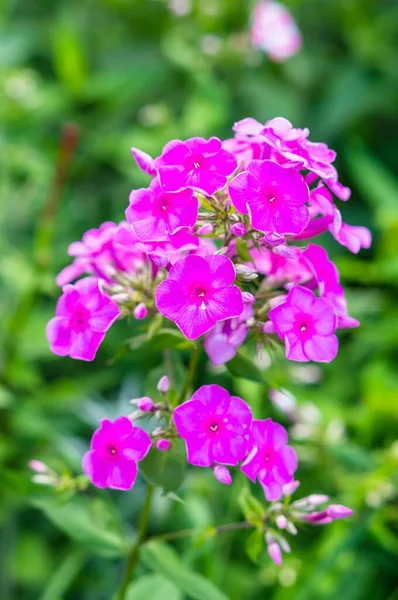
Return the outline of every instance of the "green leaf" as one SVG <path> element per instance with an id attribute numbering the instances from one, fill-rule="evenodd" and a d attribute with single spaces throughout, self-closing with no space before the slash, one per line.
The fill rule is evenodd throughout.
<path id="1" fill-rule="evenodd" d="M 149 342 L 152 351 L 160 351 L 165 349 L 172 348 L 182 349 L 192 347 L 192 343 L 179 331 L 175 329 L 169 328 L 162 328 L 157 331 L 151 338 Z"/>
<path id="2" fill-rule="evenodd" d="M 247 520 L 261 528 L 265 514 L 265 508 L 252 494 L 250 490 L 249 486 L 244 485 L 241 490 L 238 497 L 238 503 L 246 520 Z"/>
<path id="3" fill-rule="evenodd" d="M 252 262 L 252 258 L 249 251 L 247 241 L 246 241 L 242 239 L 236 239 L 236 247 L 238 254 L 242 261 L 247 262 Z"/>
<path id="4" fill-rule="evenodd" d="M 231 360 L 225 365 L 228 370 L 233 376 L 250 380 L 262 383 L 266 383 L 260 370 L 256 368 L 254 364 L 248 359 L 238 352 L 235 357 Z"/>
<path id="5" fill-rule="evenodd" d="M 60 529 L 86 549 L 98 555 L 106 557 L 121 557 L 127 552 L 127 544 L 122 534 L 118 529 L 112 517 L 113 507 L 103 500 L 98 498 L 91 499 L 86 497 L 76 495 L 67 502 L 60 502 L 59 498 L 43 498 L 34 500 L 33 505 L 40 510 Z"/>
<path id="6" fill-rule="evenodd" d="M 160 487 L 166 492 L 175 492 L 180 487 L 184 480 L 186 471 L 186 462 L 182 453 L 179 448 L 179 443 L 175 442 L 169 452 L 161 452 L 153 448 L 144 460 L 140 464 L 140 471 L 149 482 L 156 486 Z"/>
<path id="7" fill-rule="evenodd" d="M 126 596 L 126 600 L 184 600 L 180 591 L 171 581 L 160 575 L 145 575 L 141 577 L 128 588 Z"/>
<path id="8" fill-rule="evenodd" d="M 141 555 L 143 561 L 147 567 L 162 575 L 177 586 L 183 592 L 190 598 L 197 600 L 228 600 L 227 596 L 213 584 L 202 576 L 193 572 L 181 562 L 176 552 L 169 546 L 163 543 L 154 541 L 148 543 L 142 548 Z"/>
<path id="9" fill-rule="evenodd" d="M 69 553 L 64 560 L 59 565 L 50 578 L 43 593 L 40 597 L 40 600 L 58 600 L 64 593 L 72 583 L 83 566 L 85 558 L 85 555 L 80 550 L 76 550 Z"/>
<path id="10" fill-rule="evenodd" d="M 256 564 L 261 553 L 264 549 L 265 544 L 264 543 L 264 533 L 261 529 L 257 529 L 249 535 L 245 543 L 245 549 L 247 554 L 251 560 Z"/>

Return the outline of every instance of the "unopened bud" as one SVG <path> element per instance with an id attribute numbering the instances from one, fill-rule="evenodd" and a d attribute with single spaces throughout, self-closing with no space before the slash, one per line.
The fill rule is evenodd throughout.
<path id="1" fill-rule="evenodd" d="M 199 227 L 197 231 L 197 234 L 200 235 L 209 235 L 213 233 L 214 228 L 212 224 L 210 223 L 205 223 Z"/>
<path id="2" fill-rule="evenodd" d="M 353 514 L 353 510 L 349 508 L 342 505 L 330 505 L 327 509 L 327 513 L 331 518 L 335 520 L 345 518 L 352 515 Z"/>
<path id="3" fill-rule="evenodd" d="M 231 485 L 232 481 L 232 479 L 229 469 L 224 466 L 220 465 L 216 465 L 213 469 L 213 472 L 216 479 L 221 483 L 227 485 Z"/>
<path id="4" fill-rule="evenodd" d="M 285 236 L 281 234 L 274 232 L 270 233 L 268 233 L 264 235 L 262 239 L 259 241 L 261 242 L 265 245 L 272 247 L 276 247 L 285 242 Z"/>
<path id="5" fill-rule="evenodd" d="M 153 401 L 150 397 L 143 397 L 137 400 L 136 402 L 137 408 L 144 412 L 150 412 L 154 410 L 155 405 Z"/>
<path id="6" fill-rule="evenodd" d="M 275 247 L 274 246 L 273 252 L 276 254 L 285 258 L 294 259 L 296 258 L 296 254 L 294 249 L 284 244 L 282 244 Z"/>
<path id="7" fill-rule="evenodd" d="M 269 335 L 271 335 L 275 333 L 275 327 L 272 321 L 266 321 L 263 326 L 263 332 Z"/>
<path id="8" fill-rule="evenodd" d="M 244 303 L 248 304 L 252 304 L 255 303 L 256 299 L 254 295 L 249 292 L 245 291 L 243 293 L 242 291 L 242 296 Z"/>
<path id="9" fill-rule="evenodd" d="M 135 308 L 133 312 L 134 316 L 137 320 L 141 320 L 145 319 L 148 313 L 148 309 L 143 303 L 139 303 Z"/>
<path id="10" fill-rule="evenodd" d="M 54 476 L 45 474 L 37 474 L 33 475 L 32 480 L 33 482 L 42 485 L 53 485 L 55 482 Z"/>
<path id="11" fill-rule="evenodd" d="M 286 498 L 286 496 L 290 496 L 296 491 L 300 484 L 300 482 L 296 480 L 293 481 L 288 483 L 284 485 L 283 486 L 283 494 Z"/>
<path id="12" fill-rule="evenodd" d="M 159 392 L 163 393 L 167 393 L 170 387 L 169 378 L 165 375 L 166 376 L 162 376 L 157 385 L 157 388 Z"/>
<path id="13" fill-rule="evenodd" d="M 39 460 L 33 459 L 28 462 L 28 466 L 36 473 L 41 474 L 48 473 L 49 469 L 47 465 L 43 462 Z"/>
<path id="14" fill-rule="evenodd" d="M 325 503 L 329 500 L 329 496 L 322 494 L 312 494 L 307 497 L 307 499 L 309 504 L 313 507 L 315 507 Z"/>
<path id="15" fill-rule="evenodd" d="M 164 268 L 168 267 L 169 263 L 169 259 L 167 255 L 161 252 L 149 252 L 147 255 L 148 257 L 155 266 L 159 268 Z"/>
<path id="16" fill-rule="evenodd" d="M 248 267 L 244 265 L 237 265 L 235 266 L 236 272 L 238 277 L 244 281 L 250 281 L 254 280 L 258 278 L 258 273 L 254 271 Z"/>
<path id="17" fill-rule="evenodd" d="M 283 515 L 278 515 L 275 520 L 276 524 L 279 529 L 286 529 L 287 527 L 288 522 L 287 518 Z"/>
<path id="18" fill-rule="evenodd" d="M 247 229 L 245 225 L 242 223 L 235 223 L 230 226 L 230 231 L 233 235 L 237 237 L 241 237 L 245 235 L 247 233 Z"/>
<path id="19" fill-rule="evenodd" d="M 163 439 L 159 439 L 156 443 L 156 447 L 159 451 L 164 452 L 168 452 L 166 451 L 170 450 L 172 444 L 171 443 L 168 439 L 162 438 Z"/>
<path id="20" fill-rule="evenodd" d="M 287 295 L 285 294 L 281 294 L 279 295 L 274 297 L 269 300 L 268 302 L 271 308 L 272 308 L 281 304 L 286 301 Z"/>
<path id="21" fill-rule="evenodd" d="M 275 539 L 269 536 L 266 536 L 267 547 L 268 553 L 272 561 L 278 566 L 280 566 L 282 562 L 282 551 L 280 546 L 276 541 Z"/>

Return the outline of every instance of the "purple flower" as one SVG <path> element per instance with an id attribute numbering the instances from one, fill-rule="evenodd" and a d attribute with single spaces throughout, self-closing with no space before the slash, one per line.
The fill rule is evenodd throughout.
<path id="1" fill-rule="evenodd" d="M 138 167 L 144 172 L 152 176 L 156 176 L 155 162 L 153 158 L 148 154 L 139 149 L 133 147 L 131 150 L 132 155 Z"/>
<path id="2" fill-rule="evenodd" d="M 216 479 L 221 483 L 227 485 L 231 485 L 232 483 L 232 478 L 230 472 L 228 468 L 222 465 L 217 465 L 213 467 L 213 473 Z"/>
<path id="3" fill-rule="evenodd" d="M 127 417 L 122 416 L 112 422 L 106 419 L 102 419 L 99 427 L 94 433 L 91 440 L 90 449 L 84 456 L 82 462 L 83 471 L 89 477 L 94 486 L 101 488 L 109 488 L 129 491 L 135 482 L 138 471 L 136 463 L 146 456 L 151 446 L 151 439 L 145 431 L 133 425 Z"/>
<path id="4" fill-rule="evenodd" d="M 168 276 L 157 288 L 155 294 L 156 305 L 159 311 L 167 318 L 174 321 L 188 339 L 195 339 L 207 332 L 216 322 L 240 315 L 243 310 L 242 294 L 239 288 L 233 284 L 235 277 L 235 271 L 232 261 L 222 255 L 212 255 L 205 258 L 194 255 L 190 255 L 177 261 L 171 269 Z"/>
<path id="5" fill-rule="evenodd" d="M 89 361 L 94 359 L 98 348 L 104 338 L 107 331 L 120 314 L 117 304 L 100 290 L 97 279 L 90 277 L 79 281 L 74 285 L 66 285 L 63 289 L 63 295 L 59 298 L 56 309 L 56 317 L 50 320 L 46 329 L 51 351 L 60 356 L 68 355 L 72 358 Z"/>
<path id="6" fill-rule="evenodd" d="M 307 522 L 315 525 L 319 525 L 328 524 L 335 520 L 342 519 L 352 515 L 353 514 L 353 510 L 349 508 L 342 505 L 329 505 L 326 509 L 322 511 L 302 515 L 302 519 Z"/>
<path id="7" fill-rule="evenodd" d="M 237 210 L 243 213 L 249 212 L 250 221 L 254 228 L 265 233 L 297 234 L 304 230 L 309 221 L 309 210 L 305 204 L 309 198 L 308 188 L 302 176 L 296 171 L 283 167 L 269 160 L 260 161 L 254 160 L 248 165 L 247 170 L 237 175 L 231 182 L 229 189 L 232 202 Z"/>
<path id="8" fill-rule="evenodd" d="M 191 190 L 187 189 L 174 193 L 168 193 L 162 190 L 157 179 L 153 179 L 149 187 L 131 191 L 129 199 L 130 204 L 125 213 L 128 221 L 139 239 L 143 241 L 167 241 L 168 237 L 183 227 L 190 227 L 195 224 L 198 213 L 198 201 Z"/>
<path id="9" fill-rule="evenodd" d="M 204 342 L 204 348 L 211 361 L 215 365 L 221 365 L 232 359 L 236 354 L 238 349 L 243 343 L 249 330 L 247 322 L 253 315 L 252 303 L 244 302 L 244 311 L 237 317 L 220 322 L 215 325 L 206 336 Z"/>
<path id="10" fill-rule="evenodd" d="M 297 468 L 297 459 L 295 451 L 291 447 L 287 445 L 288 437 L 287 433 L 284 427 L 269 418 L 265 420 L 253 420 L 252 424 L 249 450 L 249 454 L 241 467 L 242 472 L 254 482 L 257 478 L 263 488 L 267 501 L 275 501 L 281 498 L 283 494 L 283 486 L 293 481 L 293 475 Z"/>
<path id="11" fill-rule="evenodd" d="M 174 412 L 174 420 L 178 434 L 185 440 L 188 462 L 196 466 L 209 467 L 216 463 L 235 466 L 246 456 L 248 442 L 247 440 L 252 420 L 251 409 L 241 398 L 232 396 L 224 389 L 217 385 L 205 385 L 198 389 L 191 399 L 176 408 Z"/>
<path id="12" fill-rule="evenodd" d="M 155 162 L 162 188 L 167 192 L 174 192 L 185 188 L 198 189 L 209 195 L 213 194 L 224 187 L 227 182 L 227 178 L 235 171 L 237 164 L 235 157 L 229 152 L 223 149 L 221 141 L 217 138 L 213 137 L 208 140 L 199 137 L 195 137 L 184 141 L 174 140 L 165 145 L 161 156 Z"/>
<path id="13" fill-rule="evenodd" d="M 338 340 L 334 332 L 337 326 L 337 319 L 329 304 L 321 298 L 317 298 L 312 291 L 301 286 L 295 286 L 289 292 L 285 302 L 273 308 L 269 313 L 269 317 L 272 322 L 279 337 L 284 340 L 286 348 L 286 357 L 291 360 L 305 362 L 312 360 L 322 362 L 331 362 L 335 357 L 338 350 Z"/>

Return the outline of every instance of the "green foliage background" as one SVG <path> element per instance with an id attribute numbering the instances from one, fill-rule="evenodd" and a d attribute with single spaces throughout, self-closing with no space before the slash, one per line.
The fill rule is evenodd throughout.
<path id="1" fill-rule="evenodd" d="M 279 361 L 264 370 L 259 382 L 240 377 L 233 380 L 227 370 L 210 371 L 202 356 L 195 383 L 217 381 L 250 401 L 257 416 L 269 415 L 287 425 L 289 421 L 268 402 L 269 385 L 282 385 L 296 394 L 303 419 L 291 432 L 300 457 L 301 493 L 328 492 L 334 500 L 354 507 L 355 517 L 324 528 L 305 529 L 292 542 L 292 553 L 279 569 L 264 557 L 254 564 L 246 554 L 252 543 L 245 531 L 216 537 L 203 535 L 213 525 L 240 519 L 237 497 L 239 485 L 223 488 L 206 470 L 191 470 L 179 494 L 183 502 L 158 494 L 151 519 L 151 535 L 189 526 L 203 533 L 166 549 L 153 543 L 146 545 L 129 599 L 324 600 L 397 600 L 396 560 L 398 555 L 396 485 L 398 456 L 397 427 L 398 399 L 398 193 L 396 177 L 398 149 L 398 3 L 392 0 L 286 0 L 303 33 L 304 49 L 284 65 L 276 65 L 250 46 L 247 34 L 251 4 L 242 0 L 193 0 L 192 12 L 179 18 L 160 0 L 0 0 L 1 180 L 0 296 L 1 360 L 0 409 L 0 599 L 5 600 L 110 600 L 120 580 L 127 542 L 132 538 L 146 485 L 141 479 L 130 493 L 98 493 L 58 498 L 31 483 L 26 463 L 32 457 L 41 458 L 60 471 L 79 473 L 81 456 L 100 417 L 127 413 L 127 399 L 148 393 L 164 370 L 161 344 L 150 344 L 110 362 L 123 340 L 139 331 L 135 324 L 115 324 L 92 365 L 50 355 L 43 331 L 53 312 L 58 292 L 53 276 L 67 263 L 66 246 L 105 220 L 122 220 L 130 189 L 148 183 L 132 162 L 129 150 L 132 144 L 156 155 L 169 139 L 195 135 L 229 137 L 232 122 L 250 115 L 261 121 L 280 115 L 289 118 L 297 127 L 310 126 L 313 141 L 325 141 L 337 151 L 341 181 L 354 189 L 349 204 L 340 204 L 345 221 L 370 227 L 374 237 L 372 249 L 355 257 L 326 237 L 324 243 L 339 266 L 348 294 L 351 314 L 362 321 L 361 328 L 342 335 L 339 357 L 326 367 L 300 365 Z M 43 212 L 55 169 L 62 126 L 71 121 L 79 128 L 79 142 L 57 212 Z M 185 348 L 173 350 L 174 375 L 178 388 L 185 372 L 187 356 Z"/>

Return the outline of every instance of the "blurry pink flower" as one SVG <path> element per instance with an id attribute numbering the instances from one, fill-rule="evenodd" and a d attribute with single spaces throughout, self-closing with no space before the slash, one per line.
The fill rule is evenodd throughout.
<path id="1" fill-rule="evenodd" d="M 291 360 L 306 362 L 310 360 L 322 362 L 331 362 L 335 357 L 338 350 L 338 340 L 334 332 L 337 326 L 337 319 L 330 305 L 321 298 L 317 298 L 311 290 L 300 286 L 295 286 L 289 292 L 285 302 L 271 309 L 269 316 L 275 327 L 276 332 L 285 343 L 286 349 L 286 357 Z"/>
<path id="2" fill-rule="evenodd" d="M 167 241 L 169 236 L 183 227 L 190 227 L 195 224 L 198 213 L 198 201 L 191 190 L 185 189 L 175 193 L 167 193 L 162 190 L 157 179 L 153 179 L 149 187 L 131 191 L 129 200 L 130 204 L 126 210 L 126 217 L 138 238 L 143 241 Z"/>
<path id="3" fill-rule="evenodd" d="M 153 401 L 150 397 L 146 396 L 141 398 L 136 401 L 137 408 L 142 411 L 145 412 L 152 412 L 156 407 Z"/>
<path id="4" fill-rule="evenodd" d="M 249 330 L 247 322 L 253 315 L 252 302 L 244 303 L 244 309 L 240 316 L 217 323 L 205 337 L 204 346 L 206 352 L 213 364 L 219 366 L 231 360 L 236 354 L 238 349 L 244 342 Z"/>
<path id="5" fill-rule="evenodd" d="M 100 488 L 108 488 L 124 490 L 129 490 L 134 484 L 138 471 L 136 463 L 146 456 L 151 446 L 151 439 L 145 431 L 133 425 L 127 417 L 122 416 L 112 422 L 106 419 L 102 419 L 99 427 L 92 436 L 90 450 L 84 456 L 82 462 L 83 471 L 90 478 L 93 485 Z"/>
<path id="6" fill-rule="evenodd" d="M 230 153 L 223 149 L 221 141 L 217 138 L 213 137 L 208 140 L 196 137 L 188 139 L 184 142 L 180 140 L 174 140 L 165 145 L 161 156 L 155 162 L 161 186 L 165 192 L 175 192 L 185 188 L 198 189 L 209 195 L 213 194 L 224 187 L 227 182 L 227 178 L 235 171 L 237 164 L 235 157 Z"/>
<path id="7" fill-rule="evenodd" d="M 309 219 L 309 210 L 305 204 L 309 198 L 308 188 L 303 178 L 299 173 L 288 168 L 284 168 L 269 160 L 262 161 L 254 160 L 248 165 L 247 170 L 237 175 L 230 183 L 229 190 L 232 202 L 237 210 L 243 213 L 249 213 L 251 223 L 254 228 L 265 233 L 294 234 L 300 233 L 307 226 Z"/>
<path id="8" fill-rule="evenodd" d="M 168 376 L 165 375 L 161 377 L 157 385 L 157 390 L 162 393 L 166 393 L 169 391 L 170 385 L 169 379 Z"/>
<path id="9" fill-rule="evenodd" d="M 133 313 L 134 317 L 138 320 L 142 320 L 146 318 L 148 313 L 148 310 L 146 306 L 142 303 L 140 303 L 134 308 Z"/>
<path id="10" fill-rule="evenodd" d="M 253 118 L 246 118 L 235 123 L 233 129 L 235 134 L 234 138 L 223 141 L 223 148 L 233 154 L 236 158 L 241 168 L 247 168 L 247 165 L 254 159 L 259 159 L 261 160 L 270 158 L 271 149 L 266 143 L 264 138 L 258 134 L 260 134 L 264 126 Z"/>
<path id="11" fill-rule="evenodd" d="M 155 294 L 155 299 L 158 310 L 167 318 L 174 321 L 188 339 L 195 339 L 207 332 L 217 322 L 240 315 L 243 310 L 242 294 L 239 288 L 233 284 L 235 277 L 235 271 L 232 261 L 222 255 L 212 255 L 205 258 L 194 255 L 190 255 L 177 261 L 171 269 L 167 278 L 158 285 Z"/>
<path id="12" fill-rule="evenodd" d="M 223 388 L 217 385 L 205 385 L 198 389 L 194 394 L 191 399 L 176 408 L 174 412 L 174 420 L 178 434 L 185 440 L 186 445 L 188 462 L 196 466 L 209 467 L 216 463 L 235 466 L 246 456 L 247 446 L 247 439 L 252 419 L 250 407 L 239 397 L 232 396 Z"/>
<path id="13" fill-rule="evenodd" d="M 168 439 L 164 438 L 160 438 L 156 443 L 156 447 L 159 451 L 164 452 L 166 452 L 170 450 L 172 444 L 171 443 Z"/>
<path id="14" fill-rule="evenodd" d="M 302 42 L 300 33 L 291 15 L 285 6 L 272 0 L 264 0 L 257 3 L 253 12 L 253 20 L 251 32 L 251 40 L 254 45 L 264 50 L 273 61 L 282 62 L 294 55 L 300 50 Z"/>
<path id="15" fill-rule="evenodd" d="M 120 314 L 117 304 L 100 290 L 97 279 L 89 277 L 79 281 L 74 285 L 66 285 L 63 289 L 63 295 L 59 298 L 56 309 L 56 317 L 50 320 L 46 329 L 51 351 L 60 356 L 68 355 L 72 358 L 90 361 L 94 359 L 98 348 L 104 338 L 107 331 Z"/>
<path id="16" fill-rule="evenodd" d="M 371 247 L 372 239 L 371 232 L 366 227 L 358 226 L 352 226 L 345 223 L 342 223 L 338 231 L 334 235 L 335 239 L 342 245 L 348 248 L 352 252 L 356 254 L 363 248 L 367 249 Z"/>
<path id="17" fill-rule="evenodd" d="M 49 469 L 49 468 L 45 463 L 41 461 L 36 459 L 33 459 L 28 462 L 28 466 L 36 473 L 43 474 L 48 473 Z"/>
<path id="18" fill-rule="evenodd" d="M 282 551 L 280 546 L 276 540 L 270 536 L 266 539 L 267 543 L 267 547 L 268 553 L 272 561 L 279 567 L 282 563 Z"/>
<path id="19" fill-rule="evenodd" d="M 257 478 L 263 488 L 265 496 L 268 501 L 275 501 L 281 498 L 283 494 L 283 486 L 293 481 L 293 475 L 297 468 L 297 459 L 295 451 L 287 445 L 288 436 L 284 427 L 269 418 L 265 420 L 253 420 L 249 445 L 249 454 L 241 467 L 242 472 L 254 482 Z"/>
<path id="20" fill-rule="evenodd" d="M 342 505 L 329 505 L 325 510 L 318 512 L 314 512 L 307 514 L 302 515 L 302 519 L 307 522 L 315 525 L 319 525 L 328 524 L 335 520 L 342 519 L 352 515 L 353 514 L 353 510 L 349 508 Z"/>

